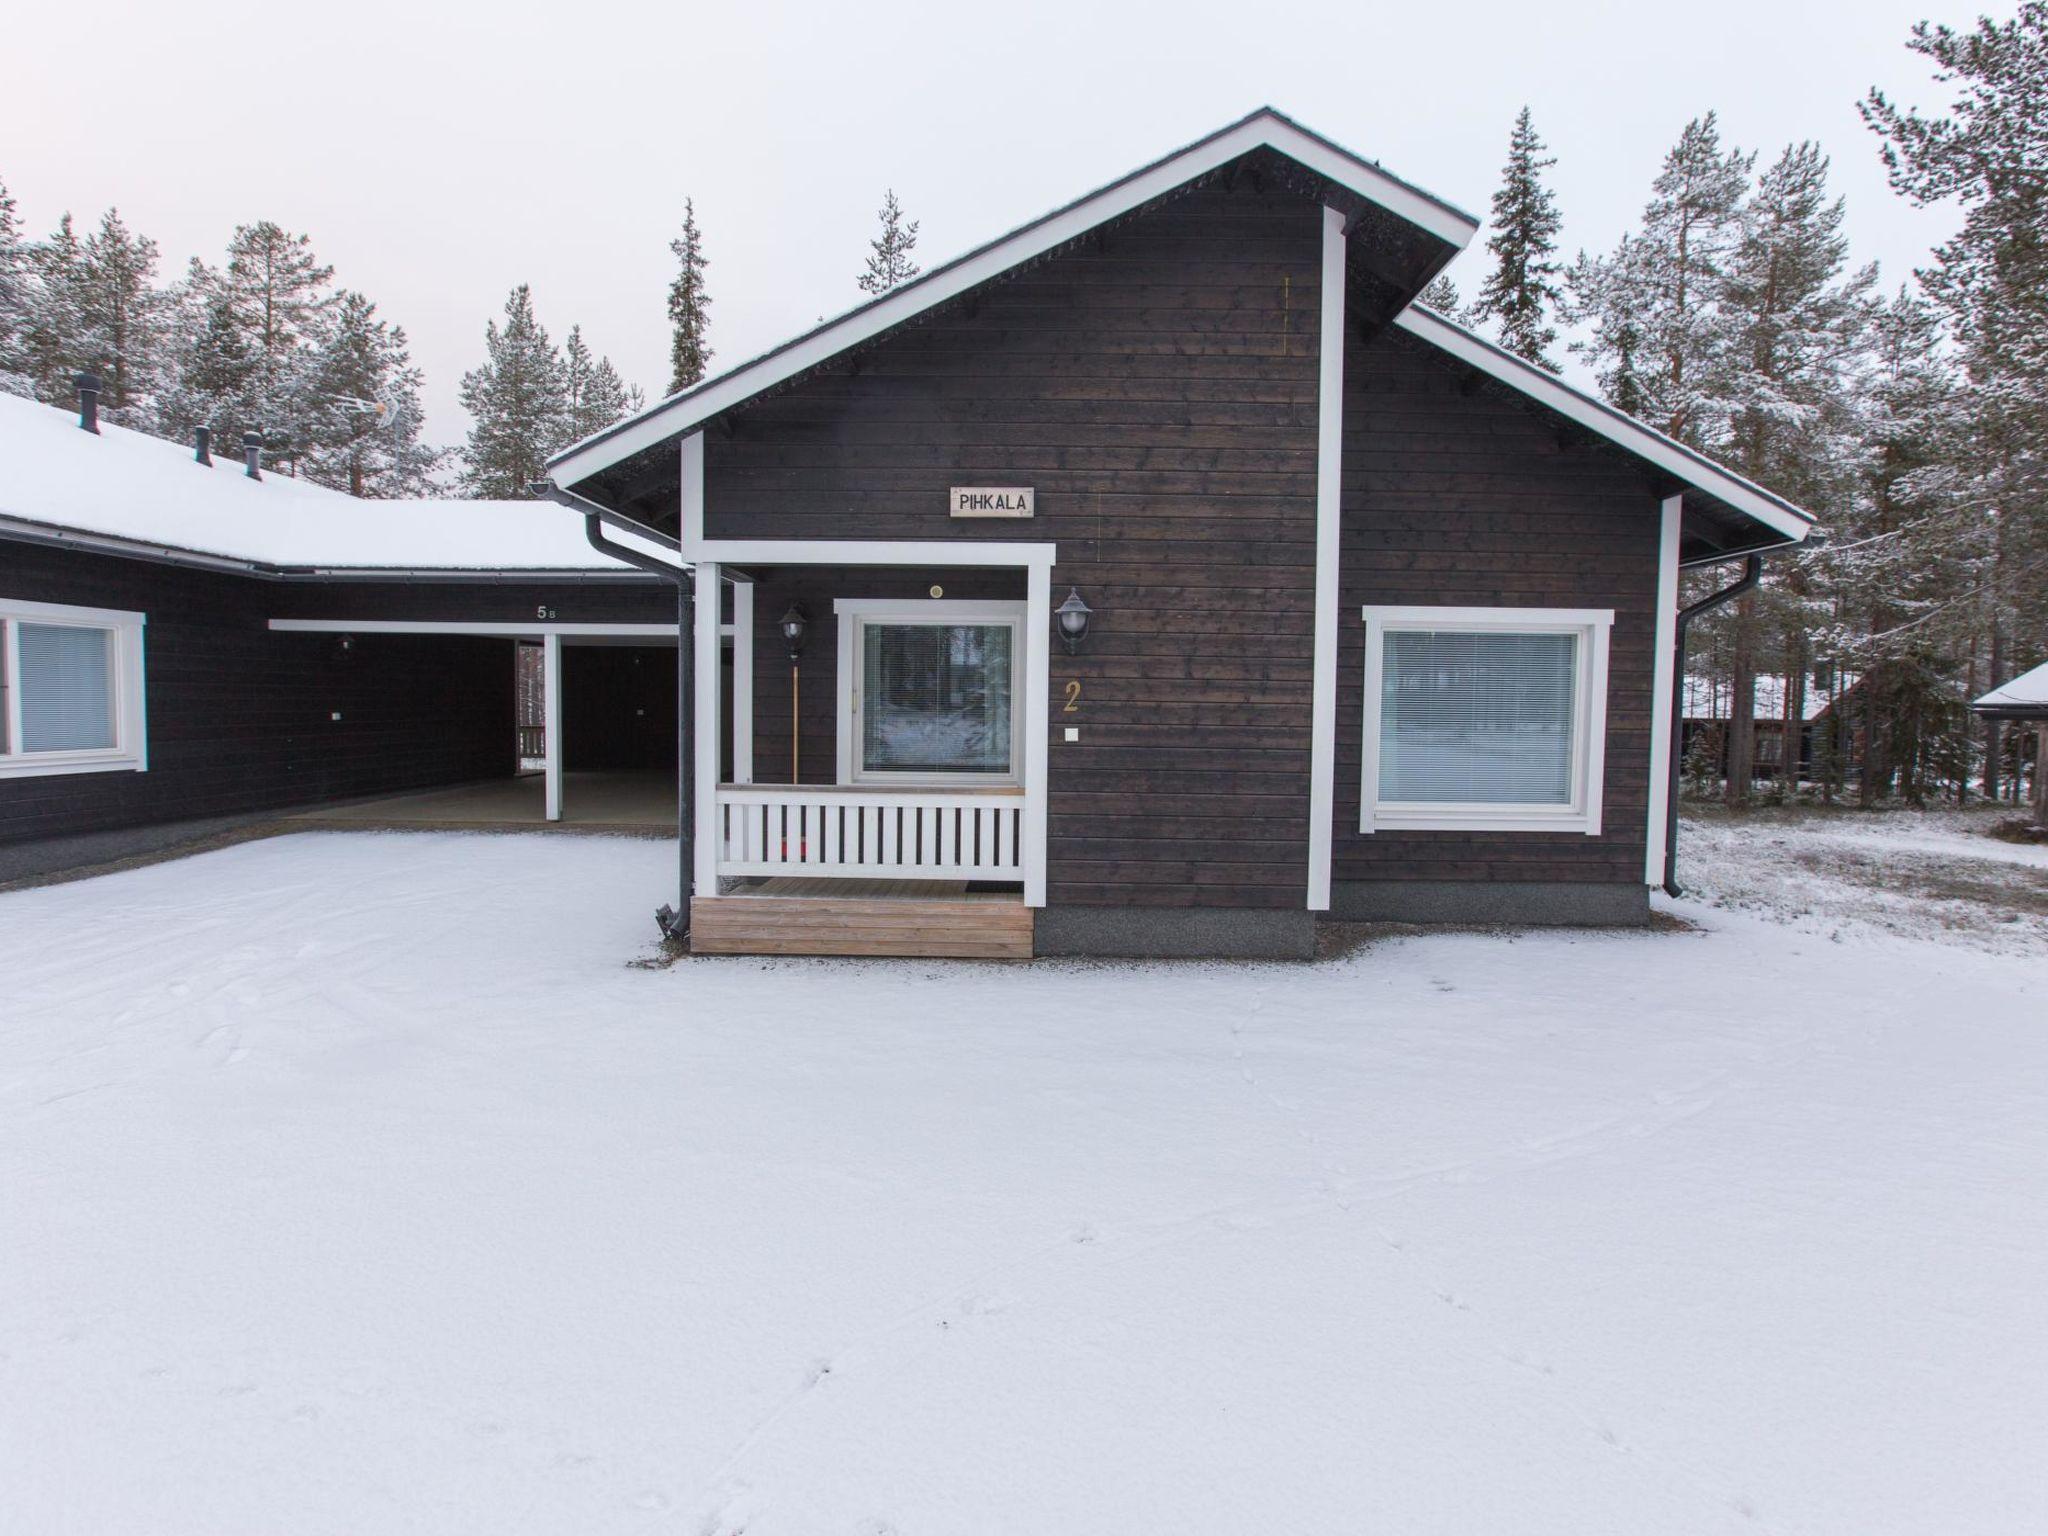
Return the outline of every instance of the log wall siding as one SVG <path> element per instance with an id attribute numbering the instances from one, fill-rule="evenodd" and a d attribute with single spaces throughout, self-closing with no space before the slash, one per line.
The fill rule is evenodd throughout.
<path id="1" fill-rule="evenodd" d="M 298 585 L 0 540 L 0 595 L 144 612 L 149 771 L 0 779 L 0 842 L 231 814 L 478 779 L 514 771 L 512 640 L 362 635 L 344 652 L 336 635 L 275 633 L 266 622 L 303 603 L 304 612 L 336 616 L 391 612 L 430 599 L 426 591 L 360 584 Z M 445 589 L 432 618 L 487 617 L 447 607 L 462 602 L 531 615 L 537 596 L 511 589 L 459 586 Z"/>
<path id="2" fill-rule="evenodd" d="M 1486 389 L 1472 392 L 1462 365 L 1391 329 L 1347 350 L 1344 426 L 1337 761 L 1333 871 L 1337 880 L 1643 882 L 1659 505 L 1657 488 L 1633 464 L 1594 446 L 1561 441 L 1555 420 Z M 1613 608 L 1601 833 L 1359 831 L 1365 604 Z"/>
<path id="3" fill-rule="evenodd" d="M 1300 908 L 1305 894 L 1313 601 L 1320 208 L 1304 198 L 1243 189 L 1193 192 L 983 291 L 972 306 L 955 308 L 740 412 L 706 436 L 706 531 L 711 537 L 1057 540 L 1053 602 L 1077 584 L 1098 616 L 1082 656 L 1052 650 L 1047 898 L 1054 904 Z M 955 484 L 1035 486 L 1034 520 L 951 520 L 945 494 Z M 830 729 L 806 727 L 805 778 L 830 777 Z M 787 664 L 768 652 L 757 673 L 765 729 L 776 712 L 770 694 Z M 763 779 L 786 779 L 787 734 L 759 746 Z M 805 696 L 821 697 L 811 660 L 807 650 Z M 1068 682 L 1082 684 L 1076 712 L 1064 712 Z M 766 628 L 781 611 L 764 597 L 758 611 Z M 1063 742 L 1061 726 L 1080 726 L 1080 743 Z"/>

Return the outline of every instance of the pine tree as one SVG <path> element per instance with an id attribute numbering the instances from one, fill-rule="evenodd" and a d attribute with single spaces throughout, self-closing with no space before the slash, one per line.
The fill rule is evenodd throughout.
<path id="1" fill-rule="evenodd" d="M 1969 377 L 1971 430 L 1957 448 L 1954 467 L 1968 485 L 1960 495 L 1990 544 L 1979 600 L 1988 637 L 1988 683 L 1996 686 L 2048 653 L 2048 486 L 2048 175 L 2048 3 L 2026 0 L 2008 22 L 1982 18 L 1966 33 L 1922 22 L 1906 46 L 1934 64 L 1937 80 L 1958 89 L 1946 116 L 1926 117 L 1872 90 L 1860 107 L 1865 122 L 1884 139 L 1883 153 L 1893 187 L 1920 205 L 1956 202 L 1964 213 L 1961 230 L 1938 248 L 1920 279 L 1948 321 Z M 1994 723 L 1987 732 L 1986 788 L 1996 789 L 2000 736 Z"/>
<path id="2" fill-rule="evenodd" d="M 551 453 L 598 432 L 639 410 L 645 402 L 640 388 L 627 386 L 607 357 L 594 357 L 581 335 L 580 326 L 573 325 L 564 345 L 563 360 L 564 431 L 560 441 L 548 445 Z"/>
<path id="3" fill-rule="evenodd" d="M 197 258 L 191 259 L 185 279 L 167 297 L 171 338 L 166 365 L 167 383 L 157 403 L 154 431 L 162 437 L 180 441 L 196 426 L 210 427 L 224 452 L 238 452 L 242 404 L 255 394 L 255 365 L 231 303 L 216 274 Z"/>
<path id="4" fill-rule="evenodd" d="M 1460 318 L 1463 307 L 1461 296 L 1453 279 L 1446 273 L 1440 273 L 1418 295 L 1418 302 L 1448 319 L 1456 320 Z"/>
<path id="5" fill-rule="evenodd" d="M 487 323 L 485 364 L 462 376 L 459 399 L 473 420 L 464 454 L 463 489 L 471 497 L 507 500 L 529 498 L 531 484 L 542 476 L 546 459 L 554 447 L 568 441 L 568 406 L 564 363 L 534 313 L 529 285 L 514 287 L 504 305 L 504 324 Z"/>
<path id="6" fill-rule="evenodd" d="M 859 281 L 862 290 L 872 295 L 883 294 L 916 276 L 920 269 L 911 259 L 920 228 L 919 221 L 904 221 L 901 207 L 892 189 L 888 189 L 879 216 L 881 228 L 871 244 L 871 253 Z"/>
<path id="7" fill-rule="evenodd" d="M 1603 261 L 1580 260 L 1572 270 L 1573 318 L 1593 321 L 1594 337 L 1575 346 L 1607 378 L 1623 383 L 1636 404 L 1631 412 L 1696 448 L 1713 444 L 1725 435 L 1724 395 L 1729 361 L 1718 314 L 1724 270 L 1740 231 L 1740 214 L 1755 156 L 1721 148 L 1715 114 L 1688 123 L 1655 180 L 1639 233 Z"/>
<path id="8" fill-rule="evenodd" d="M 29 374 L 30 276 L 30 248 L 23 234 L 16 201 L 4 182 L 0 180 L 0 393 L 33 396 L 33 384 Z"/>
<path id="9" fill-rule="evenodd" d="M 669 246 L 679 265 L 668 291 L 668 313 L 672 329 L 670 394 L 675 394 L 693 386 L 704 378 L 713 353 L 707 342 L 709 297 L 705 287 L 706 258 L 702 254 L 700 233 L 695 221 L 692 200 L 686 200 L 682 235 Z"/>
<path id="10" fill-rule="evenodd" d="M 275 454 L 293 470 L 312 440 L 313 420 L 320 410 L 313 383 L 319 347 L 324 343 L 337 299 L 331 289 L 332 267 L 318 263 L 307 234 L 292 235 L 268 219 L 237 227 L 229 245 L 227 264 L 213 278 L 240 335 L 240 343 L 250 362 L 245 396 L 225 403 L 234 430 L 261 432 Z"/>
<path id="11" fill-rule="evenodd" d="M 358 291 L 340 292 L 328 332 L 318 350 L 313 370 L 314 392 L 303 471 L 309 479 L 364 497 L 388 499 L 428 495 L 443 453 L 420 442 L 422 372 L 411 362 L 404 331 L 378 318 L 375 305 Z"/>
<path id="12" fill-rule="evenodd" d="M 1496 262 L 1471 311 L 1474 321 L 1494 320 L 1502 347 L 1526 360 L 1556 370 L 1548 351 L 1557 335 L 1546 319 L 1560 301 L 1560 271 L 1554 256 L 1561 221 L 1552 192 L 1542 184 L 1542 171 L 1556 164 L 1534 129 L 1530 109 L 1524 105 L 1515 122 L 1502 184 L 1492 199 L 1492 233 L 1487 244 Z"/>

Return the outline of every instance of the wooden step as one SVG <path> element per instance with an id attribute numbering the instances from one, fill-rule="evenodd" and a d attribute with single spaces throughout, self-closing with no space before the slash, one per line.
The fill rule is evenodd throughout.
<path id="1" fill-rule="evenodd" d="M 942 898 L 773 896 L 696 897 L 691 904 L 691 950 L 701 954 L 744 954 L 1029 959 L 1033 952 L 1033 910 L 1014 898 L 966 897 Z"/>

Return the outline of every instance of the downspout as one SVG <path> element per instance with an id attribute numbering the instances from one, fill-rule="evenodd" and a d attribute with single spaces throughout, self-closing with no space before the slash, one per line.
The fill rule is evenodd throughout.
<path id="1" fill-rule="evenodd" d="M 693 786 L 688 740 L 694 705 L 694 640 L 692 567 L 673 565 L 631 547 L 611 540 L 602 529 L 602 507 L 554 485 L 553 481 L 535 481 L 531 488 L 537 496 L 581 514 L 588 544 L 600 553 L 674 582 L 677 590 L 678 654 L 677 706 L 678 798 L 677 841 L 679 859 L 678 906 L 672 909 L 665 904 L 656 912 L 656 921 L 667 940 L 688 940 L 690 906 L 694 895 Z"/>
<path id="2" fill-rule="evenodd" d="M 1683 742 L 1686 642 L 1691 621 L 1754 590 L 1760 584 L 1762 555 L 1752 554 L 1746 557 L 1742 578 L 1680 610 L 1675 627 L 1675 655 L 1667 793 L 1665 859 L 1663 890 L 1674 899 L 1684 894 L 1676 879 L 1676 858 L 1679 815 L 1679 794 L 1683 768 L 1681 748 Z"/>

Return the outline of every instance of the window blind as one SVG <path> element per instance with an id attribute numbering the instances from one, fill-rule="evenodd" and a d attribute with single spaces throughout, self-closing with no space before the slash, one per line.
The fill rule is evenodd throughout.
<path id="1" fill-rule="evenodd" d="M 1009 625 L 876 623 L 862 625 L 861 768 L 868 772 L 1006 774 L 1012 772 L 1011 705 L 1014 630 Z"/>
<path id="2" fill-rule="evenodd" d="M 1389 630 L 1383 639 L 1378 798 L 1383 802 L 1568 806 L 1573 800 L 1572 770 L 1578 638 L 1575 634 Z"/>
<path id="3" fill-rule="evenodd" d="M 16 625 L 22 752 L 99 749 L 116 747 L 112 678 L 112 632 L 103 628 L 23 622 Z"/>

